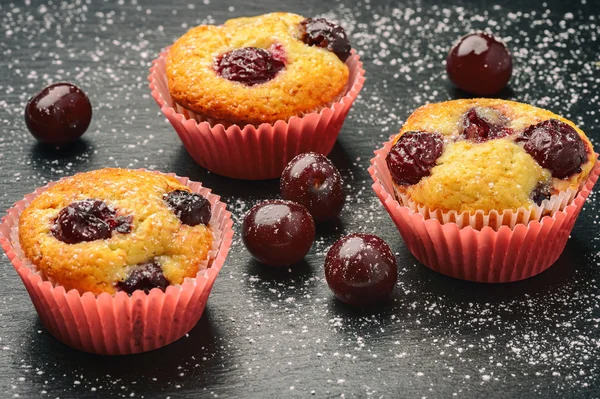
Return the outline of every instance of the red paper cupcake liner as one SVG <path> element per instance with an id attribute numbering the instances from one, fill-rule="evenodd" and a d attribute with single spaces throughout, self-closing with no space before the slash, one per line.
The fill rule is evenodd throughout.
<path id="1" fill-rule="evenodd" d="M 256 127 L 252 125 L 239 126 L 233 125 L 227 127 L 222 124 L 195 120 L 190 112 L 186 112 L 173 101 L 169 92 L 165 68 L 166 58 L 169 48 L 167 48 L 153 61 L 149 77 L 151 93 L 164 114 L 173 126 L 191 157 L 201 166 L 216 174 L 238 179 L 259 180 L 279 177 L 289 161 L 299 154 L 310 151 L 328 155 L 334 146 L 346 116 L 364 84 L 364 70 L 359 57 L 354 50 L 346 62 L 349 68 L 348 90 L 346 94 L 330 106 L 319 111 L 292 118 L 287 121 L 280 120 L 272 124 L 264 123 Z"/>
<path id="2" fill-rule="evenodd" d="M 522 280 L 539 274 L 555 263 L 563 251 L 577 217 L 600 174 L 600 160 L 596 163 L 587 180 L 571 203 L 549 216 L 523 224 L 517 224 L 512 228 L 508 226 L 501 226 L 496 230 L 486 225 L 479 230 L 467 225 L 461 228 L 455 223 L 442 223 L 436 219 L 425 219 L 423 215 L 399 204 L 395 197 L 392 181 L 385 159 L 393 144 L 393 140 L 389 140 L 382 149 L 376 150 L 369 171 L 374 181 L 372 187 L 394 222 L 411 253 L 423 264 L 435 271 L 455 278 L 479 282 L 496 283 Z"/>
<path id="3" fill-rule="evenodd" d="M 64 287 L 45 281 L 30 261 L 25 258 L 18 239 L 18 224 L 20 215 L 32 200 L 55 183 L 37 189 L 9 209 L 0 226 L 0 244 L 22 280 L 44 325 L 55 338 L 72 347 L 83 351 L 100 354 L 130 354 L 148 351 L 170 344 L 185 335 L 196 325 L 202 314 L 212 287 L 230 249 L 233 233 L 231 215 L 219 198 L 201 184 L 168 173 L 195 192 L 207 198 L 212 205 L 212 216 L 210 224 L 214 237 L 214 243 L 204 270 L 199 271 L 196 277 L 186 279 L 183 284 L 170 286 L 164 292 L 159 289 L 152 289 L 149 294 L 137 290 L 130 296 L 121 291 L 113 295 L 103 293 L 97 296 L 89 292 L 82 295 L 76 290 L 65 291 Z"/>

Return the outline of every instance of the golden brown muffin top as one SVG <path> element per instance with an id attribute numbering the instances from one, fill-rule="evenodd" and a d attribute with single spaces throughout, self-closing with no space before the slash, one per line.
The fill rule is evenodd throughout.
<path id="1" fill-rule="evenodd" d="M 397 192 L 406 195 L 417 204 L 444 211 L 469 212 L 527 208 L 569 188 L 577 190 L 587 178 L 596 161 L 596 157 L 589 139 L 574 123 L 549 111 L 521 103 L 497 99 L 469 99 L 450 101 L 422 106 L 411 115 L 403 126 L 387 159 Z"/>
<path id="2" fill-rule="evenodd" d="M 219 26 L 203 25 L 193 28 L 177 40 L 169 51 L 166 63 L 166 69 L 170 94 L 178 104 L 197 113 L 216 119 L 242 124 L 272 123 L 318 110 L 337 100 L 343 94 L 349 75 L 348 67 L 332 52 L 322 47 L 306 45 L 301 39 L 302 31 L 301 23 L 305 18 L 296 14 L 284 13 L 272 13 L 254 17 L 232 19 Z M 250 47 L 264 49 L 284 60 L 285 66 L 273 79 L 260 84 L 248 85 L 221 77 L 214 66 L 223 55 L 234 50 Z"/>
<path id="3" fill-rule="evenodd" d="M 90 172 L 78 174 L 59 182 L 45 191 L 32 201 L 22 214 L 19 221 L 19 240 L 25 255 L 50 281 L 62 286 L 67 290 L 76 289 L 81 293 L 90 292 L 95 294 L 117 292 L 116 285 L 127 280 L 135 272 L 139 274 L 154 270 L 159 275 L 150 277 L 166 279 L 166 284 L 181 284 L 186 277 L 196 277 L 200 262 L 206 260 L 213 241 L 213 235 L 208 225 L 200 224 L 193 226 L 185 225 L 165 201 L 165 194 L 181 190 L 189 193 L 189 189 L 174 178 L 155 173 L 122 169 L 101 169 Z M 98 210 L 98 203 L 104 212 L 113 212 L 108 224 L 120 227 L 108 232 L 108 238 L 72 243 L 65 242 L 63 237 L 57 233 L 57 217 L 73 211 L 72 204 L 88 203 L 89 199 L 102 201 L 94 203 L 94 209 Z M 145 269 L 149 264 L 153 268 Z M 79 214 L 75 214 L 75 222 Z"/>

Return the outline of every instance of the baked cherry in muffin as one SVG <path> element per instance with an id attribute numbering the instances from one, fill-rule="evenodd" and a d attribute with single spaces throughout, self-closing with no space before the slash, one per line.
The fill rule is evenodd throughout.
<path id="1" fill-rule="evenodd" d="M 346 33 L 343 28 L 323 18 L 308 18 L 288 13 L 272 13 L 254 17 L 232 19 L 219 26 L 204 25 L 193 28 L 175 42 L 169 51 L 166 63 L 169 93 L 176 103 L 198 115 L 227 124 L 251 124 L 272 123 L 319 110 L 340 98 L 344 93 L 349 76 L 349 70 L 345 62 L 349 56 L 351 47 Z"/>
<path id="2" fill-rule="evenodd" d="M 414 112 L 405 123 L 386 159 L 399 201 L 409 201 L 433 210 L 467 212 L 528 208 L 568 189 L 578 190 L 589 174 L 597 159 L 587 135 L 571 122 L 551 112 L 525 104 L 497 99 L 471 99 L 451 101 L 423 106 Z"/>
<path id="3" fill-rule="evenodd" d="M 148 292 L 153 288 L 165 289 L 170 285 L 183 283 L 184 279 L 195 277 L 201 267 L 206 267 L 209 251 L 212 247 L 213 235 L 210 227 L 211 203 L 202 196 L 193 192 L 173 178 L 155 173 L 122 169 L 102 169 L 76 175 L 59 182 L 35 198 L 23 212 L 19 220 L 19 240 L 25 255 L 46 278 L 68 290 L 75 289 L 81 293 L 90 292 L 97 294 L 124 291 L 130 294 L 137 289 Z"/>

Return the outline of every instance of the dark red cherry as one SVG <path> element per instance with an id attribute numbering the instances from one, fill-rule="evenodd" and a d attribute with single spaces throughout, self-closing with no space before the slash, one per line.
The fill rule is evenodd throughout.
<path id="1" fill-rule="evenodd" d="M 87 200 L 77 201 L 70 204 L 59 212 L 52 229 L 53 235 L 59 240 L 69 244 L 74 244 L 102 239 L 107 239 L 111 237 L 114 230 L 120 233 L 129 233 L 131 229 L 132 216 L 117 216 L 115 210 L 107 206 L 105 202 L 95 199 L 85 199 Z"/>
<path id="2" fill-rule="evenodd" d="M 206 198 L 196 193 L 189 192 L 184 190 L 174 190 L 164 195 L 163 199 L 180 220 L 183 223 L 190 226 L 195 226 L 199 224 L 209 225 L 211 217 L 211 204 Z"/>
<path id="3" fill-rule="evenodd" d="M 280 183 L 280 192 L 283 199 L 296 202 L 306 207 L 315 221 L 320 222 L 336 217 L 340 212 L 344 204 L 343 180 L 337 168 L 323 155 L 316 153 L 304 153 L 293 158 L 283 171 Z"/>
<path id="4" fill-rule="evenodd" d="M 577 132 L 572 126 L 555 119 L 550 119 L 529 127 L 525 130 L 517 141 L 523 143 L 524 150 L 530 154 L 541 166 L 550 170 L 553 177 L 562 178 L 581 172 L 581 165 L 587 161 L 587 153 L 585 144 Z"/>
<path id="5" fill-rule="evenodd" d="M 86 94 L 76 86 L 68 83 L 56 83 L 45 88 L 30 99 L 25 107 L 25 122 L 32 135 L 41 142 L 54 145 L 66 144 L 74 141 L 84 134 L 90 123 L 92 116 L 92 107 Z"/>
<path id="6" fill-rule="evenodd" d="M 342 27 L 331 22 L 323 18 L 307 18 L 300 23 L 302 33 L 301 40 L 307 45 L 325 48 L 337 55 L 343 63 L 350 56 L 351 46 L 346 33 Z"/>
<path id="7" fill-rule="evenodd" d="M 393 289 L 397 280 L 397 266 L 395 258 L 386 242 L 377 236 L 369 234 L 355 233 L 346 236 L 336 242 L 328 252 L 325 262 L 325 276 L 329 286 L 337 298 L 346 303 L 357 305 L 371 304 L 380 300 L 388 295 Z"/>
<path id="8" fill-rule="evenodd" d="M 245 245 L 252 256 L 262 263 L 273 266 L 279 266 L 290 265 L 298 262 L 307 254 L 311 247 L 315 236 L 315 227 L 314 222 L 309 212 L 304 206 L 290 201 L 278 200 L 268 200 L 254 206 L 245 216 L 242 225 L 242 238 Z"/>
<path id="9" fill-rule="evenodd" d="M 549 199 L 551 196 L 551 186 L 546 182 L 539 182 L 532 192 L 530 196 L 531 200 L 538 205 L 541 205 L 543 201 Z"/>
<path id="10" fill-rule="evenodd" d="M 512 71 L 512 57 L 506 45 L 492 35 L 481 32 L 475 32 L 462 37 L 454 45 L 447 56 L 446 67 L 450 80 L 461 89 L 470 93 L 478 95 L 491 95 L 497 93 L 506 86 L 511 77 Z"/>
<path id="11" fill-rule="evenodd" d="M 399 185 L 410 185 L 418 183 L 424 177 L 430 175 L 430 171 L 435 165 L 437 160 L 441 155 L 443 151 L 443 138 L 440 134 L 417 131 L 411 131 L 403 134 L 392 148 L 386 158 L 388 168 L 395 183 Z"/>
<path id="12" fill-rule="evenodd" d="M 250 86 L 264 83 L 273 79 L 281 70 L 285 68 L 285 55 L 281 46 L 273 48 L 276 50 L 275 56 L 271 51 L 260 48 L 252 47 L 241 48 L 230 51 L 218 57 L 215 64 L 215 69 L 220 76 L 226 79 L 244 84 Z"/>
<path id="13" fill-rule="evenodd" d="M 506 127 L 509 121 L 501 112 L 492 108 L 482 107 L 471 108 L 462 118 L 462 125 L 463 129 L 462 134 L 466 139 L 478 142 L 483 142 L 504 137 L 513 133 L 512 129 Z"/>
<path id="14" fill-rule="evenodd" d="M 153 260 L 148 262 L 134 266 L 125 280 L 117 283 L 116 286 L 117 290 L 126 292 L 127 294 L 132 295 L 135 290 L 142 290 L 147 294 L 154 288 L 159 288 L 164 292 L 169 285 L 169 282 L 164 275 L 161 266 Z"/>

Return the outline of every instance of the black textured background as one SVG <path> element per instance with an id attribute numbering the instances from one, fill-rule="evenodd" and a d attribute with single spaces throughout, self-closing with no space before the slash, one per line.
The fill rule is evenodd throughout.
<path id="1" fill-rule="evenodd" d="M 178 1 L 123 0 L 117 1 L 0 2 L 0 121 L 0 210 L 42 185 L 73 173 L 111 166 L 159 169 L 202 181 L 227 201 L 237 221 L 257 200 L 277 197 L 278 181 L 241 182 L 215 176 L 194 164 L 149 94 L 146 78 L 151 59 L 190 27 L 202 23 L 219 23 L 233 17 L 287 9 L 307 16 L 322 15 L 344 24 L 365 63 L 368 79 L 345 124 L 331 157 L 346 179 L 348 203 L 338 222 L 318 227 L 318 240 L 304 263 L 275 272 L 252 261 L 237 237 L 212 293 L 205 314 L 189 336 L 165 348 L 146 354 L 123 357 L 101 357 L 75 351 L 56 341 L 43 329 L 23 286 L 6 257 L 0 257 L 0 397 L 86 398 L 91 397 L 358 397 L 600 397 L 600 270 L 598 200 L 593 193 L 582 213 L 563 255 L 549 271 L 524 282 L 502 285 L 481 285 L 454 280 L 429 271 L 413 259 L 372 191 L 367 169 L 373 150 L 398 128 L 411 111 L 424 103 L 468 96 L 448 83 L 443 64 L 448 49 L 459 36 L 475 29 L 489 29 L 505 39 L 513 52 L 515 69 L 510 86 L 501 96 L 548 108 L 577 122 L 599 148 L 600 6 L 596 0 L 530 2 L 522 1 L 341 1 L 243 0 Z M 374 308 L 354 309 L 336 302 L 323 279 L 323 255 L 338 236 L 358 230 L 373 232 L 384 238 L 396 253 L 400 271 L 398 286 L 389 301 Z M 47 84 L 62 80 L 74 82 L 90 95 L 95 114 L 89 131 L 75 147 L 58 151 L 37 144 L 24 127 L 23 110 L 27 98 Z"/>

